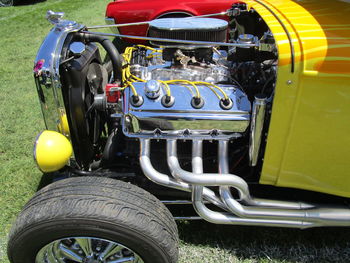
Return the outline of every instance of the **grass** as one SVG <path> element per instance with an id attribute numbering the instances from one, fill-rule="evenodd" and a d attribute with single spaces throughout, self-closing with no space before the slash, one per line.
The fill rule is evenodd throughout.
<path id="1" fill-rule="evenodd" d="M 105 6 L 109 0 L 49 0 L 40 3 L 0 9 L 0 35 L 1 43 L 0 70 L 0 200 L 0 263 L 8 263 L 6 256 L 6 248 L 7 234 L 16 216 L 27 201 L 35 192 L 42 175 L 36 168 L 32 159 L 32 145 L 36 134 L 45 127 L 42 118 L 32 76 L 33 61 L 41 42 L 52 26 L 44 18 L 47 10 L 64 11 L 67 18 L 90 25 L 103 24 Z M 302 231 L 293 229 L 287 229 L 254 227 L 220 226 L 198 221 L 200 222 L 179 222 L 180 240 L 180 263 L 235 262 L 350 262 L 350 229 L 314 229 Z"/>

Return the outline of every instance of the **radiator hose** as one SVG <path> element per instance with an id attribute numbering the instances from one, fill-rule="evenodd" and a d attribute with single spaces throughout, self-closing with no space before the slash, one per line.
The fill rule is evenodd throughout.
<path id="1" fill-rule="evenodd" d="M 103 48 L 105 49 L 111 60 L 113 69 L 114 80 L 118 80 L 117 79 L 121 80 L 122 76 L 122 67 L 123 61 L 122 57 L 115 46 L 114 45 L 108 38 L 91 34 L 77 32 L 74 37 L 74 40 L 77 40 L 85 43 L 96 42 L 102 45 Z"/>

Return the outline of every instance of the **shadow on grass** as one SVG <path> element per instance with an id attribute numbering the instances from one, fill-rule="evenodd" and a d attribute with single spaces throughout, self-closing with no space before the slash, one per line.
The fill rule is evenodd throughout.
<path id="1" fill-rule="evenodd" d="M 38 3 L 44 2 L 47 0 L 17 0 L 19 1 L 15 2 L 15 6 L 21 6 L 30 5 Z"/>
<path id="2" fill-rule="evenodd" d="M 178 222 L 180 239 L 186 244 L 192 244 L 196 246 L 207 246 L 224 250 L 241 260 L 251 260 L 254 262 L 305 262 L 350 262 L 350 228 L 316 228 L 305 230 L 278 228 L 215 225 L 202 221 L 196 221 L 186 222 Z"/>

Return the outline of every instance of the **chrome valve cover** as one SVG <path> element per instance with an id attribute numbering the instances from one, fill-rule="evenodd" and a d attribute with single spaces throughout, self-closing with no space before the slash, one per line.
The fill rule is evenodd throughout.
<path id="1" fill-rule="evenodd" d="M 174 104 L 170 107 L 163 106 L 162 100 L 166 94 L 164 87 L 162 87 L 159 97 L 155 99 L 149 98 L 145 92 L 145 83 L 139 82 L 133 84 L 139 96 L 143 97 L 143 102 L 141 106 L 133 106 L 132 99 L 133 94 L 129 88 L 125 90 L 123 102 L 123 131 L 127 136 L 145 138 L 196 137 L 208 139 L 217 139 L 237 137 L 249 127 L 251 106 L 246 95 L 239 89 L 231 85 L 219 85 L 226 93 L 232 101 L 233 105 L 231 109 L 225 110 L 220 107 L 220 100 L 211 89 L 206 86 L 197 85 L 204 103 L 203 107 L 199 109 L 194 108 L 191 104 L 191 100 L 195 95 L 194 91 L 182 85 L 169 85 L 171 90 L 171 95 L 174 100 Z"/>

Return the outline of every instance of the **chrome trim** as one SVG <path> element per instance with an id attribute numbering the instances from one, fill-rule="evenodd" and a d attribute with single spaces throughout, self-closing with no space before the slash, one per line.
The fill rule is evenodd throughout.
<path id="1" fill-rule="evenodd" d="M 98 32 L 82 31 L 82 33 L 97 35 L 111 37 L 117 37 L 133 39 L 141 40 L 158 41 L 176 43 L 188 44 L 210 46 L 218 46 L 239 47 L 259 47 L 259 43 L 253 44 L 246 44 L 232 43 L 220 42 L 200 41 L 181 40 L 177 39 L 157 38 L 141 36 L 137 36 L 118 34 L 106 33 Z"/>
<path id="2" fill-rule="evenodd" d="M 251 126 L 250 130 L 249 153 L 249 161 L 250 166 L 256 166 L 258 159 L 259 152 L 261 143 L 263 126 L 264 126 L 265 114 L 267 99 L 265 96 L 261 97 L 255 96 L 255 100 L 254 100 L 252 109 Z"/>
<path id="3" fill-rule="evenodd" d="M 59 70 L 61 55 L 62 50 L 66 39 L 69 34 L 76 31 L 81 30 L 84 26 L 71 21 L 61 20 L 57 19 L 57 23 L 44 40 L 40 47 L 35 60 L 34 77 L 36 84 L 37 90 L 46 127 L 49 130 L 59 131 L 58 126 L 61 117 L 66 113 L 63 98 Z"/>
<path id="4" fill-rule="evenodd" d="M 119 243 L 104 239 L 93 237 L 68 237 L 62 239 L 54 240 L 42 248 L 40 250 L 37 254 L 35 259 L 35 263 L 61 263 L 69 261 L 70 262 L 111 262 L 109 263 L 117 262 L 144 263 L 141 257 L 131 249 Z"/>

